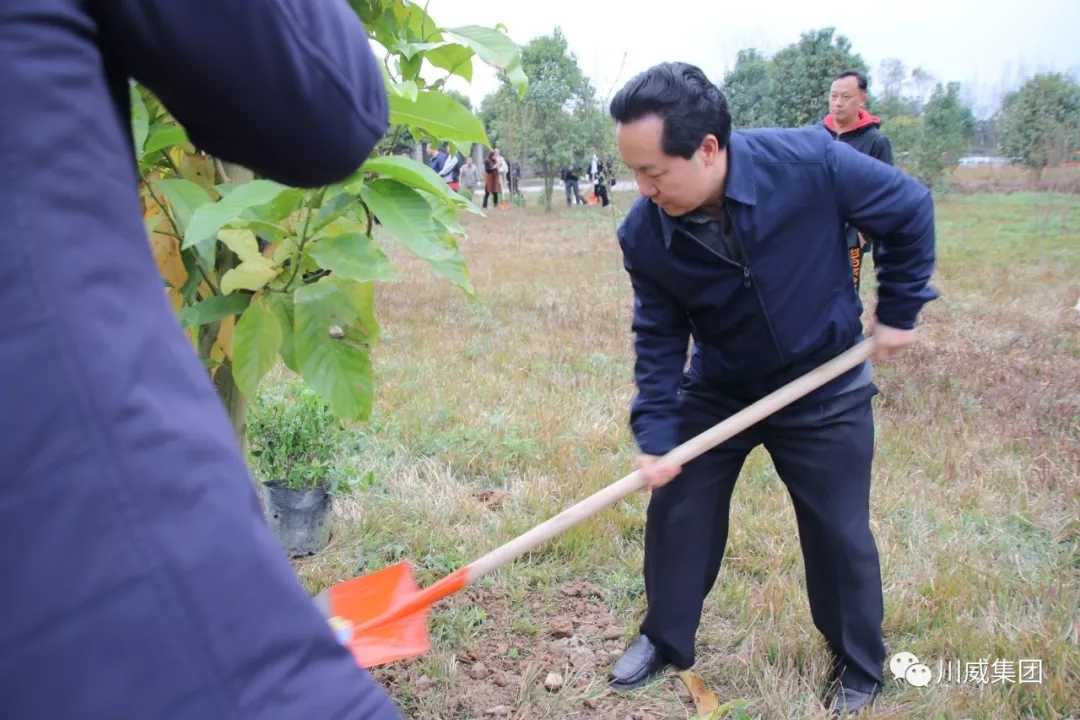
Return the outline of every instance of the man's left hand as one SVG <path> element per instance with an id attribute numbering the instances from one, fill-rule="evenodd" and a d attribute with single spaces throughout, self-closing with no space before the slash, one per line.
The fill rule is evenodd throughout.
<path id="1" fill-rule="evenodd" d="M 869 336 L 874 338 L 876 347 L 873 358 L 874 362 L 883 363 L 912 344 L 916 341 L 916 329 L 904 330 L 890 327 L 875 321 L 869 330 Z"/>

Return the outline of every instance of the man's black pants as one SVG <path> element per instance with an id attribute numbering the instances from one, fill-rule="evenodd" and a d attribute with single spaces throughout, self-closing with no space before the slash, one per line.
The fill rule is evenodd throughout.
<path id="1" fill-rule="evenodd" d="M 653 491 L 647 513 L 644 576 L 649 609 L 640 629 L 674 665 L 685 670 L 695 663 L 694 645 L 704 600 L 716 581 L 727 541 L 730 501 L 736 480 L 750 450 L 763 443 L 793 501 L 803 555 L 812 619 L 834 653 L 839 679 L 849 688 L 868 691 L 884 684 L 883 604 L 879 556 L 869 523 L 869 494 L 875 433 L 871 402 L 878 389 L 872 384 L 823 401 L 782 410 L 685 465 L 674 481 Z M 682 394 L 681 443 L 747 406 L 730 398 L 718 397 L 686 381 Z"/>

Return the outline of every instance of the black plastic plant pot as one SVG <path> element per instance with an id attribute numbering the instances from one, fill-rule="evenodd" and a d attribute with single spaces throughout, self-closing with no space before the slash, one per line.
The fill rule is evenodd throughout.
<path id="1" fill-rule="evenodd" d="M 291 557 L 311 556 L 325 548 L 330 541 L 332 518 L 332 496 L 324 489 L 296 490 L 287 488 L 280 482 L 263 482 L 263 492 L 268 523 L 281 544 Z"/>

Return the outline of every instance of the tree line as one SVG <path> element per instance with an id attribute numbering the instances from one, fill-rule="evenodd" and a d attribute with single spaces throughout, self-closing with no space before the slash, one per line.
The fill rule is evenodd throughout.
<path id="1" fill-rule="evenodd" d="M 866 109 L 882 119 L 882 129 L 892 141 L 895 163 L 928 186 L 936 186 L 967 154 L 999 155 L 1041 173 L 1044 167 L 1080 160 L 1080 84 L 1073 76 L 1052 72 L 1037 74 L 1004 96 L 990 118 L 976 119 L 970 99 L 970 89 L 960 82 L 940 80 L 922 67 L 909 67 L 899 58 L 884 59 L 875 72 L 846 36 L 829 27 L 804 31 L 799 39 L 770 56 L 755 48 L 740 49 L 733 67 L 717 80 L 727 97 L 735 128 L 795 127 L 822 122 L 828 110 L 828 92 L 833 79 L 841 70 L 854 69 L 864 74 L 872 85 Z M 604 158 L 615 155 L 614 141 L 606 113 L 606 102 L 582 71 L 559 27 L 550 35 L 538 37 L 523 46 L 521 64 L 531 84 L 522 97 L 503 73 L 499 89 L 485 97 L 478 112 L 490 139 L 544 178 L 548 205 L 555 178 L 563 166 L 589 159 L 594 152 Z"/>

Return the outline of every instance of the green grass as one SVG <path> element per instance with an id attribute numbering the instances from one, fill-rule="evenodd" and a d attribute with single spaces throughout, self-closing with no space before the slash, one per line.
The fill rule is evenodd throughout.
<path id="1" fill-rule="evenodd" d="M 938 675 L 939 663 L 1041 660 L 1042 683 L 934 683 L 925 688 L 890 686 L 876 706 L 876 718 L 1076 718 L 1080 710 L 1080 314 L 1080 197 L 1020 194 L 947 196 L 938 203 L 940 300 L 927 307 L 917 346 L 877 372 L 879 438 L 871 509 L 884 572 L 887 649 L 912 651 Z M 633 392 L 629 284 L 622 270 L 611 216 L 594 207 L 559 209 L 549 216 L 535 206 L 465 218 L 471 236 L 462 247 L 483 305 L 474 304 L 405 256 L 406 277 L 380 288 L 377 304 L 386 339 L 374 356 L 379 380 L 375 416 L 345 449 L 361 472 L 374 471 L 374 486 L 338 500 L 333 543 L 325 552 L 296 566 L 310 590 L 409 558 L 426 585 L 628 473 L 635 450 L 625 422 Z M 425 656 L 374 670 L 411 718 L 480 717 L 499 706 L 514 718 L 692 717 L 694 708 L 678 680 L 670 678 L 628 695 L 605 692 L 606 671 L 634 632 L 644 607 L 641 566 L 646 496 L 640 494 L 596 516 L 435 608 L 428 621 L 435 647 Z M 697 673 L 721 701 L 744 697 L 749 718 L 824 717 L 821 701 L 828 657 L 810 618 L 791 502 L 763 450 L 754 452 L 735 490 L 728 552 L 699 633 Z M 552 638 L 550 628 L 569 619 L 577 640 Z M 565 682 L 556 693 L 542 686 L 551 671 Z M 623 631 L 618 639 L 601 637 L 612 624 Z M 506 494 L 491 504 L 490 489 Z"/>

